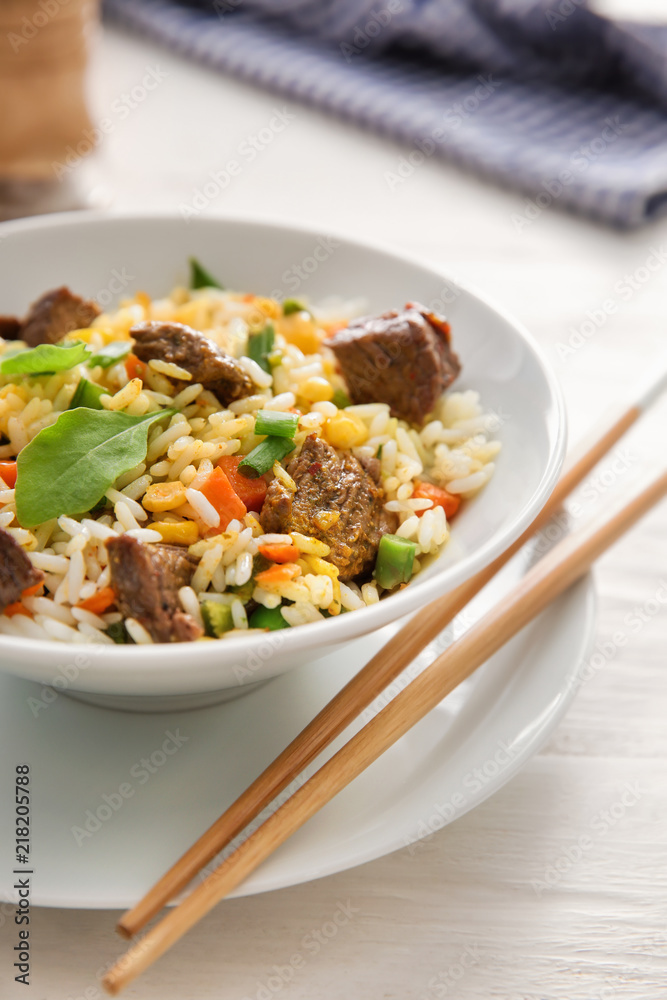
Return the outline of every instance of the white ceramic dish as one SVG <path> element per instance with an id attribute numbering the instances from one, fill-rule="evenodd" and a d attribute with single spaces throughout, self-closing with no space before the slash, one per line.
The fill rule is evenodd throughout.
<path id="1" fill-rule="evenodd" d="M 149 710 L 193 706 L 224 696 L 229 697 L 412 612 L 485 566 L 522 532 L 543 505 L 556 480 L 563 459 L 566 437 L 563 401 L 553 374 L 527 332 L 484 298 L 425 265 L 385 250 L 306 229 L 241 220 L 210 218 L 186 222 L 174 216 L 115 216 L 76 214 L 10 223 L 0 228 L 0 312 L 22 314 L 33 299 L 47 289 L 63 283 L 106 304 L 140 288 L 159 296 L 186 279 L 187 257 L 194 254 L 229 287 L 283 296 L 298 294 L 316 302 L 334 294 L 345 299 L 363 298 L 369 312 L 379 312 L 415 299 L 446 312 L 452 324 L 454 344 L 463 362 L 463 373 L 456 386 L 480 390 L 485 406 L 498 413 L 503 448 L 492 483 L 458 516 L 452 538 L 443 554 L 404 590 L 375 606 L 320 623 L 260 637 L 244 637 L 193 646 L 84 647 L 0 637 L 0 669 L 120 707 Z"/>
<path id="2" fill-rule="evenodd" d="M 38 685 L 0 674 L 0 754 L 7 764 L 0 773 L 0 794 L 5 802 L 13 801 L 14 763 L 28 762 L 31 768 L 33 903 L 37 905 L 90 908 L 123 908 L 132 905 L 372 654 L 376 644 L 390 638 L 392 625 L 377 634 L 350 643 L 345 651 L 291 671 L 239 701 L 194 712 L 164 715 L 121 714 L 60 697 L 48 702 Z M 301 829 L 234 893 L 244 896 L 312 880 L 351 867 L 412 844 L 479 804 L 511 778 L 548 737 L 573 699 L 578 664 L 588 655 L 595 632 L 595 595 L 590 576 L 569 591 Z M 517 560 L 471 606 L 472 615 L 480 613 L 521 574 L 523 559 Z M 0 815 L 0 844 L 12 842 L 14 812 L 6 808 Z M 0 885 L 0 898 L 14 899 L 9 882 Z M 169 731 L 180 744 L 168 743 L 169 754 L 160 751 Z"/>

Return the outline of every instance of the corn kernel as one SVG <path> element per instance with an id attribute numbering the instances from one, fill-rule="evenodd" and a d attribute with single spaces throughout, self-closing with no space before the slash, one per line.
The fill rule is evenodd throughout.
<path id="1" fill-rule="evenodd" d="M 324 428 L 324 435 L 332 446 L 343 449 L 347 449 L 361 445 L 368 439 L 368 432 L 365 425 L 359 416 L 353 413 L 348 413 L 340 411 L 337 415 L 328 419 Z"/>
<path id="2" fill-rule="evenodd" d="M 184 521 L 179 523 L 163 522 L 154 522 L 150 525 L 151 529 L 158 531 L 161 536 L 164 543 L 189 546 L 195 544 L 199 537 L 198 527 L 194 521 Z"/>
<path id="3" fill-rule="evenodd" d="M 334 390 L 330 383 L 325 379 L 319 376 L 311 376 L 302 383 L 298 391 L 300 396 L 311 402 L 318 402 L 329 401 L 333 398 Z"/>
<path id="4" fill-rule="evenodd" d="M 278 319 L 280 316 L 282 311 L 279 303 L 274 299 L 262 297 L 255 297 L 254 304 L 264 315 L 270 319 Z"/>
<path id="5" fill-rule="evenodd" d="M 186 501 L 186 486 L 178 480 L 176 481 L 150 485 L 141 503 L 145 509 L 154 512 L 159 512 L 176 509 Z"/>
<path id="6" fill-rule="evenodd" d="M 308 312 L 302 311 L 280 319 L 277 324 L 278 330 L 284 337 L 287 342 L 296 346 L 306 355 L 314 354 L 320 351 L 320 340 L 315 323 Z"/>
<path id="7" fill-rule="evenodd" d="M 340 511 L 321 511 L 314 515 L 313 519 L 317 525 L 322 531 L 326 531 L 339 521 L 340 517 Z"/>

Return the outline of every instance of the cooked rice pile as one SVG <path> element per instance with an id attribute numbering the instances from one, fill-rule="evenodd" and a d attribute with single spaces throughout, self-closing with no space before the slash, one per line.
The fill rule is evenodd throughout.
<path id="1" fill-rule="evenodd" d="M 179 591 L 183 608 L 201 623 L 200 600 L 207 599 L 231 605 L 234 627 L 225 637 L 249 630 L 243 599 L 227 588 L 249 583 L 259 543 L 282 540 L 294 543 L 301 553 L 301 576 L 268 590 L 255 585 L 251 598 L 267 608 L 277 607 L 283 599 L 294 602 L 281 610 L 290 626 L 376 603 L 383 594 L 377 583 L 339 583 L 326 543 L 302 535 L 266 536 L 253 512 L 212 538 L 199 538 L 192 508 L 204 524 L 208 513 L 201 494 L 188 488 L 199 473 L 211 471 L 222 455 L 247 454 L 262 440 L 254 434 L 255 413 L 260 409 L 301 411 L 295 452 L 272 470 L 291 486 L 285 469 L 309 434 L 319 433 L 337 448 L 349 449 L 358 457 L 380 455 L 387 509 L 399 515 L 398 534 L 417 543 L 414 573 L 448 541 L 449 529 L 444 511 L 427 499 L 412 499 L 415 480 L 425 478 L 467 499 L 490 480 L 501 443 L 492 439 L 496 418 L 483 412 L 476 391 L 451 392 L 442 397 L 434 418 L 420 432 L 391 416 L 387 404 L 351 405 L 341 412 L 331 400 L 336 389 L 345 389 L 330 356 L 319 349 L 321 340 L 348 320 L 343 307 L 314 311 L 316 320 L 301 312 L 285 317 L 277 301 L 211 289 L 195 292 L 177 287 L 168 298 L 152 301 L 142 292 L 114 313 L 98 316 L 91 328 L 68 334 L 67 341 L 84 341 L 95 349 L 128 337 L 131 326 L 145 320 L 176 321 L 204 332 L 227 352 L 240 358 L 249 330 L 261 319 L 274 322 L 279 363 L 270 375 L 247 357 L 241 362 L 261 391 L 222 410 L 216 398 L 199 384 L 189 384 L 175 396 L 169 377 L 190 378 L 188 373 L 160 361 L 150 361 L 143 381 L 129 378 L 123 361 L 106 369 L 81 366 L 58 375 L 24 378 L 0 377 L 0 459 L 11 458 L 67 409 L 82 375 L 109 390 L 101 401 L 105 408 L 139 416 L 169 406 L 180 411 L 165 424 L 150 428 L 147 460 L 121 477 L 106 494 L 114 512 L 48 521 L 32 531 L 17 526 L 13 491 L 0 478 L 0 526 L 9 531 L 44 573 L 49 596 L 25 597 L 23 603 L 31 614 L 0 615 L 0 632 L 10 635 L 82 643 L 113 643 L 105 630 L 122 618 L 117 611 L 98 615 L 75 606 L 110 584 L 106 539 L 124 532 L 146 543 L 190 543 L 189 552 L 200 560 L 190 586 Z M 172 482 L 171 496 L 158 511 L 149 500 L 152 485 Z M 151 643 L 150 634 L 134 619 L 124 622 L 135 643 Z"/>

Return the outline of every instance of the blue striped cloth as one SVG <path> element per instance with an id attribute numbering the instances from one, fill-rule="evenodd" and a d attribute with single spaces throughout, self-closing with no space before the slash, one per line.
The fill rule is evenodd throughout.
<path id="1" fill-rule="evenodd" d="M 527 195 L 512 217 L 518 231 L 551 206 L 565 207 L 618 227 L 634 227 L 650 221 L 667 209 L 667 27 L 605 20 L 587 9 L 586 0 L 189 0 L 104 0 L 106 17 L 161 42 L 185 56 L 289 97 L 309 103 L 405 144 L 383 178 L 390 189 L 400 186 L 427 157 L 439 156 Z"/>

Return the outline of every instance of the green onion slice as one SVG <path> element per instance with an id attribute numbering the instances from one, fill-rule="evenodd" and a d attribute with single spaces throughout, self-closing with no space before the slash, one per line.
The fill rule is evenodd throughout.
<path id="1" fill-rule="evenodd" d="M 247 356 L 257 363 L 263 370 L 270 374 L 271 372 L 271 366 L 268 357 L 273 350 L 275 339 L 275 329 L 271 323 L 267 323 L 266 325 L 260 332 L 250 335 L 248 339 Z"/>
<path id="2" fill-rule="evenodd" d="M 285 437 L 269 436 L 244 458 L 238 465 L 239 472 L 248 478 L 257 478 L 272 469 L 274 462 L 279 461 L 296 448 L 293 440 Z"/>
<path id="3" fill-rule="evenodd" d="M 287 438 L 293 438 L 298 428 L 298 415 L 289 413 L 267 410 L 259 410 L 256 416 L 255 429 L 255 434 L 260 435 L 269 435 Z"/>

